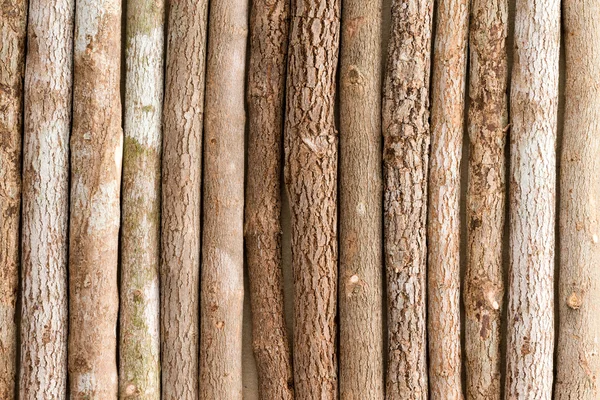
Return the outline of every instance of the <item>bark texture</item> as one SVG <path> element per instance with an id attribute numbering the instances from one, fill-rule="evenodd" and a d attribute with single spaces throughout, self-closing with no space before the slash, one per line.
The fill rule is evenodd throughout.
<path id="1" fill-rule="evenodd" d="M 207 21 L 207 0 L 170 1 L 167 46 L 166 84 L 163 120 L 162 187 L 161 274 L 161 341 L 162 397 L 167 400 L 194 400 L 198 399 L 199 309 L 201 177 L 202 141 L 204 102 L 204 81 Z"/>
<path id="2" fill-rule="evenodd" d="M 15 318 L 15 310 L 18 286 L 20 201 L 21 201 L 21 158 L 22 96 L 27 10 L 27 0 L 3 0 L 0 6 L 0 78 L 0 169 L 2 176 L 0 183 L 0 399 L 11 398 L 15 392 L 16 380 L 16 359 L 17 329 Z"/>
<path id="3" fill-rule="evenodd" d="M 382 296 L 382 249 L 381 106 L 381 69 L 382 55 L 381 42 L 382 2 L 378 0 L 345 0 L 342 5 L 340 84 L 340 327 L 340 397 L 347 400 L 356 399 L 384 399 Z"/>
<path id="4" fill-rule="evenodd" d="M 20 369 L 19 398 L 24 399 L 38 399 L 42 393 L 45 399 L 64 399 L 67 395 L 67 351 L 68 301 L 67 297 L 69 173 L 69 143 L 71 116 L 73 49 L 74 0 L 62 0 L 55 2 L 31 0 L 29 6 L 27 66 L 25 76 L 25 95 L 23 169 L 22 272 L 21 365 Z"/>
<path id="5" fill-rule="evenodd" d="M 206 146 L 205 161 L 204 199 L 201 301 L 200 399 L 205 400 L 219 399 L 242 400 L 242 328 L 244 291 L 243 254 L 245 110 L 244 106 L 246 45 L 248 33 L 248 0 L 229 0 L 210 3 L 210 25 L 207 62 L 205 133 Z"/>
<path id="6" fill-rule="evenodd" d="M 291 238 L 294 291 L 294 378 L 297 400 L 317 399 L 337 399 L 336 319 L 337 305 L 337 134 L 334 121 L 335 83 L 339 41 L 340 13 L 339 0 L 293 0 L 291 8 L 291 19 L 288 60 L 285 136 L 284 140 L 285 158 L 285 178 L 291 213 Z"/>
<path id="7" fill-rule="evenodd" d="M 431 117 L 431 145 L 429 179 L 428 252 L 428 335 L 429 357 L 429 389 L 431 399 L 459 400 L 463 398 L 461 373 L 460 302 L 460 167 L 462 155 L 468 29 L 469 19 L 469 0 L 441 0 L 437 3 L 436 34 L 434 48 Z"/>
<path id="8" fill-rule="evenodd" d="M 505 149 L 508 126 L 507 103 L 507 65 L 506 42 L 508 22 L 508 0 L 472 0 L 471 5 L 470 40 L 470 71 L 468 129 L 470 142 L 467 196 L 467 258 L 464 294 L 465 319 L 466 396 L 470 400 L 499 400 L 501 395 L 500 374 L 500 362 L 501 320 L 504 294 L 502 252 L 505 205 Z"/>
<path id="9" fill-rule="evenodd" d="M 554 250 L 555 228 L 556 146 L 560 29 L 560 1 L 556 0 L 540 3 L 534 0 L 518 0 L 516 4 L 514 61 L 511 86 L 511 150 L 510 185 L 509 296 L 507 322 L 507 362 L 505 395 L 507 399 L 550 399 L 552 395 L 554 336 Z"/>
<path id="10" fill-rule="evenodd" d="M 120 399 L 160 399 L 159 276 L 160 242 L 160 191 L 162 99 L 163 95 L 164 1 L 146 0 L 128 0 L 127 5 L 126 42 L 126 55 L 123 176 L 122 189 L 121 268 L 120 360 L 119 381 Z"/>
<path id="11" fill-rule="evenodd" d="M 118 239 L 120 215 L 120 194 L 123 141 L 121 125 L 121 107 L 120 94 L 121 2 L 117 0 L 78 0 L 76 6 L 74 49 L 73 122 L 71 141 L 71 172 L 69 282 L 69 346 L 68 350 L 70 393 L 72 399 L 100 398 L 105 399 L 117 399 L 116 335 L 118 308 L 117 266 L 118 260 Z"/>
<path id="12" fill-rule="evenodd" d="M 433 0 L 394 0 L 392 4 L 391 29 L 383 91 L 382 125 L 384 140 L 383 158 L 384 180 L 384 249 L 387 279 L 388 355 L 386 394 L 388 399 L 427 399 L 428 391 L 426 354 L 426 255 L 427 179 L 430 137 L 429 124 L 429 90 Z"/>
<path id="13" fill-rule="evenodd" d="M 554 397 L 558 400 L 592 400 L 600 397 L 600 391 L 597 381 L 600 377 L 600 345 L 598 341 L 600 306 L 600 244 L 600 208 L 597 201 L 600 190 L 600 99 L 600 50 L 597 45 L 600 41 L 600 0 L 578 0 L 563 3 L 566 65 L 565 110 L 561 163 L 560 239 L 559 324 L 557 372 Z"/>
<path id="14" fill-rule="evenodd" d="M 253 348 L 257 366 L 260 398 L 264 400 L 274 399 L 291 400 L 294 396 L 290 346 L 285 324 L 281 244 L 281 206 L 280 181 L 282 165 L 282 142 L 285 77 L 287 59 L 289 0 L 254 0 L 252 4 L 250 22 L 250 59 L 247 94 L 249 130 L 247 184 L 245 218 L 245 239 L 251 299 Z"/>

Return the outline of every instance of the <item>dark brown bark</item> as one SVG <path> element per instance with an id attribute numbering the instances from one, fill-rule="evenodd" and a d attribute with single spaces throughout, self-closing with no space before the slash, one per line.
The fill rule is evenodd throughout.
<path id="1" fill-rule="evenodd" d="M 382 2 L 378 0 L 344 0 L 342 6 L 340 97 L 340 340 L 340 398 L 345 399 L 384 399 L 383 361 L 382 282 L 382 250 L 381 105 L 381 46 Z"/>
<path id="2" fill-rule="evenodd" d="M 337 398 L 336 322 L 337 302 L 337 133 L 334 121 L 335 83 L 339 39 L 340 9 L 339 0 L 296 0 L 292 3 L 288 61 L 285 142 L 285 177 L 291 212 L 292 267 L 294 283 L 294 374 L 296 398 L 304 400 Z"/>
<path id="3" fill-rule="evenodd" d="M 384 143 L 383 158 L 384 180 L 384 251 L 387 277 L 388 355 L 386 393 L 387 399 L 426 399 L 428 394 L 426 355 L 426 233 L 428 157 L 430 137 L 429 130 L 429 80 L 433 0 L 394 0 L 392 4 L 391 35 L 388 47 L 386 74 L 383 92 L 383 128 Z"/>
<path id="4" fill-rule="evenodd" d="M 260 398 L 265 400 L 274 399 L 291 400 L 294 396 L 290 346 L 285 324 L 283 290 L 283 279 L 281 259 L 281 212 L 280 179 L 282 167 L 282 144 L 286 59 L 287 55 L 289 0 L 257 0 L 252 2 L 250 22 L 250 59 L 247 94 L 249 131 L 247 184 L 245 218 L 245 240 L 251 299 L 253 348 L 257 366 Z"/>

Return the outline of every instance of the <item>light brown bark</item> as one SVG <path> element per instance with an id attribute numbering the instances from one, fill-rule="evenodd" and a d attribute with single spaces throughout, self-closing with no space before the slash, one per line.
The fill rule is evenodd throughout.
<path id="1" fill-rule="evenodd" d="M 25 98 L 23 164 L 22 269 L 21 355 L 19 399 L 38 399 L 42 393 L 45 399 L 65 399 L 67 394 L 67 358 L 68 308 L 67 289 L 69 173 L 69 143 L 71 116 L 73 49 L 74 0 L 62 0 L 55 2 L 31 0 L 29 6 L 27 66 L 25 76 Z"/>
<path id="2" fill-rule="evenodd" d="M 167 42 L 167 53 L 163 120 L 161 254 L 161 286 L 160 290 L 162 397 L 168 400 L 194 400 L 198 399 L 199 310 L 201 177 L 202 139 L 204 100 L 204 83 L 207 19 L 207 1 L 184 0 L 170 3 Z"/>
<path id="3" fill-rule="evenodd" d="M 556 140 L 560 30 L 560 1 L 556 0 L 540 3 L 534 0 L 517 0 L 516 8 L 514 44 L 515 48 L 511 87 L 511 148 L 509 205 L 510 219 L 509 253 L 510 257 L 507 326 L 507 361 L 505 399 L 550 399 L 552 395 L 554 338 L 554 241 L 555 236 Z"/>
<path id="4" fill-rule="evenodd" d="M 499 400 L 501 395 L 500 374 L 500 332 L 504 290 L 503 277 L 502 251 L 505 205 L 505 149 L 508 126 L 507 103 L 507 65 L 506 42 L 508 22 L 508 0 L 473 0 L 471 4 L 470 41 L 470 72 L 468 129 L 470 142 L 467 197 L 467 260 L 464 292 L 465 320 L 466 395 L 469 400 Z"/>
<path id="5" fill-rule="evenodd" d="M 127 5 L 125 95 L 123 176 L 122 189 L 121 270 L 120 345 L 119 393 L 121 399 L 160 399 L 159 274 L 160 244 L 160 199 L 161 135 L 163 84 L 164 14 L 164 1 L 148 0 L 128 0 Z"/>
<path id="6" fill-rule="evenodd" d="M 293 345 L 295 392 L 297 399 L 337 399 L 336 317 L 337 306 L 337 133 L 334 120 L 335 82 L 339 43 L 340 7 L 338 0 L 299 0 L 292 3 L 288 61 L 285 136 L 284 140 L 285 158 L 285 180 L 290 203 L 292 262 L 294 286 L 294 332 Z"/>
<path id="7" fill-rule="evenodd" d="M 120 44 L 121 1 L 115 0 L 78 0 L 76 6 L 74 50 L 73 123 L 71 141 L 71 188 L 70 211 L 69 286 L 69 346 L 68 350 L 70 395 L 72 399 L 101 398 L 114 400 L 117 396 L 116 335 L 118 307 L 117 267 L 118 259 L 118 237 L 120 217 L 120 193 L 123 140 L 121 124 L 120 77 Z"/>
<path id="8" fill-rule="evenodd" d="M 27 12 L 27 0 L 3 0 L 0 6 L 0 91 L 0 170 L 2 174 L 0 181 L 0 398 L 11 398 L 15 390 L 16 382 L 16 357 L 17 329 L 15 315 L 19 275 L 19 234 L 21 187 L 21 161 L 22 93 Z"/>
<path id="9" fill-rule="evenodd" d="M 288 0 L 254 0 L 252 4 L 250 20 L 250 58 L 247 94 L 249 130 L 247 184 L 245 218 L 245 237 L 252 315 L 252 341 L 258 376 L 260 398 L 264 400 L 274 399 L 291 400 L 294 396 L 290 346 L 285 324 L 281 248 L 281 211 L 280 178 L 282 167 L 282 139 L 289 10 Z"/>
<path id="10" fill-rule="evenodd" d="M 558 400 L 591 400 L 600 398 L 600 391 L 597 380 L 600 376 L 600 345 L 598 341 L 600 306 L 600 208 L 598 202 L 600 191 L 600 68 L 600 23 L 598 19 L 600 4 L 599 0 L 578 0 L 563 2 L 566 65 L 565 110 L 561 162 L 560 238 L 559 323 L 557 371 L 554 397 Z"/>
<path id="11" fill-rule="evenodd" d="M 392 4 L 391 29 L 383 91 L 382 126 L 384 139 L 383 160 L 384 182 L 384 253 L 386 266 L 387 284 L 388 354 L 386 393 L 387 399 L 427 399 L 428 393 L 426 353 L 426 235 L 428 158 L 430 138 L 429 123 L 429 87 L 433 0 L 394 0 Z"/>
<path id="12" fill-rule="evenodd" d="M 204 400 L 221 399 L 242 400 L 242 333 L 244 286 L 243 259 L 244 159 L 245 111 L 244 105 L 246 45 L 248 30 L 248 0 L 211 1 L 210 11 L 208 52 L 207 59 L 205 134 L 205 162 L 203 231 L 201 301 L 200 398 Z"/>
<path id="13" fill-rule="evenodd" d="M 382 52 L 381 43 L 382 1 L 343 0 L 342 10 L 340 85 L 340 321 L 340 399 L 384 399 L 382 296 L 382 275 L 383 269 L 382 248 L 381 107 L 381 72 Z"/>
<path id="14" fill-rule="evenodd" d="M 429 359 L 429 392 L 432 399 L 458 400 L 463 398 L 461 371 L 460 304 L 460 184 L 464 115 L 469 4 L 468 0 L 440 0 L 437 4 L 436 34 L 433 55 L 433 76 L 431 92 L 431 145 L 429 179 L 428 242 L 428 337 Z"/>

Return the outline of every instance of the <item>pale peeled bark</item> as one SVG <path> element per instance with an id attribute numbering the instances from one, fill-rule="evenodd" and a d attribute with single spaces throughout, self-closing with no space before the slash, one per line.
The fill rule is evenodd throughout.
<path id="1" fill-rule="evenodd" d="M 162 162 L 161 274 L 160 291 L 162 398 L 166 400 L 196 400 L 198 396 L 199 312 L 201 176 L 203 112 L 204 108 L 204 76 L 207 24 L 207 0 L 170 1 L 167 41 L 167 56 L 165 80 L 164 120 Z"/>
<path id="2" fill-rule="evenodd" d="M 566 65 L 565 110 L 561 161 L 560 240 L 559 322 L 557 372 L 555 388 L 555 399 L 593 400 L 600 398 L 600 391 L 597 380 L 600 376 L 600 344 L 597 339 L 600 329 L 600 208 L 598 196 L 600 192 L 600 52 L 598 45 L 600 41 L 600 0 L 578 0 L 563 2 Z"/>
<path id="3" fill-rule="evenodd" d="M 242 400 L 242 332 L 244 289 L 243 264 L 244 160 L 245 111 L 244 107 L 245 69 L 248 14 L 248 0 L 243 0 L 211 1 L 210 12 L 206 83 L 205 145 L 204 205 L 203 226 L 201 301 L 200 400 L 221 399 Z"/>
<path id="4" fill-rule="evenodd" d="M 470 73 L 468 126 L 470 142 L 467 197 L 467 257 L 465 283 L 464 287 L 466 392 L 467 400 L 499 400 L 501 395 L 500 362 L 501 321 L 504 289 L 503 278 L 502 249 L 505 214 L 505 149 L 508 126 L 507 101 L 507 65 L 506 42 L 508 23 L 508 0 L 471 0 L 470 42 Z"/>
<path id="5" fill-rule="evenodd" d="M 291 214 L 291 246 L 294 287 L 294 325 L 293 348 L 295 395 L 298 400 L 332 400 L 337 398 L 337 363 L 336 346 L 337 326 L 336 322 L 337 306 L 337 145 L 338 141 L 334 114 L 340 19 L 340 0 L 299 0 L 292 2 L 288 62 L 284 148 L 285 152 L 285 179 Z"/>
<path id="6" fill-rule="evenodd" d="M 70 395 L 72 399 L 98 398 L 105 399 L 117 399 L 116 327 L 118 310 L 117 264 L 118 260 L 118 239 L 120 215 L 120 194 L 123 139 L 122 134 L 120 88 L 121 2 L 117 0 L 78 0 L 76 6 L 74 52 L 73 123 L 71 139 L 71 173 L 69 279 L 69 346 L 68 350 Z"/>
<path id="7" fill-rule="evenodd" d="M 461 371 L 462 367 L 461 359 L 460 274 L 460 215 L 461 167 L 465 95 L 469 0 L 440 0 L 437 4 L 436 33 L 433 56 L 433 76 L 431 92 L 431 143 L 429 179 L 428 250 L 428 336 L 429 358 L 429 387 L 431 399 L 459 400 L 463 398 Z"/>
<path id="8" fill-rule="evenodd" d="M 15 311 L 18 287 L 20 202 L 21 198 L 21 162 L 22 92 L 27 14 L 27 0 L 3 0 L 0 6 L 0 155 L 0 170 L 2 177 L 0 181 L 0 399 L 12 398 L 16 385 L 16 359 L 17 331 Z"/>
<path id="9" fill-rule="evenodd" d="M 164 1 L 148 0 L 129 0 L 127 4 L 124 138 L 122 197 L 120 330 L 120 346 L 119 393 L 121 398 L 160 399 L 159 276 L 160 242 L 160 198 L 161 134 L 163 86 Z"/>
<path id="10" fill-rule="evenodd" d="M 384 399 L 382 295 L 382 274 L 383 270 L 382 247 L 381 112 L 381 71 L 382 53 L 381 42 L 382 2 L 378 0 L 343 0 L 342 13 L 340 83 L 340 312 L 340 399 Z"/>
<path id="11" fill-rule="evenodd" d="M 383 91 L 382 127 L 384 140 L 383 159 L 384 183 L 384 249 L 387 281 L 388 360 L 386 386 L 386 398 L 391 399 L 426 399 L 428 395 L 426 327 L 426 256 L 427 180 L 430 136 L 429 125 L 429 90 L 433 0 L 394 0 L 392 4 L 391 29 Z"/>
<path id="12" fill-rule="evenodd" d="M 510 258 L 507 327 L 507 362 L 505 396 L 509 399 L 550 399 L 552 395 L 554 339 L 554 264 L 556 165 L 556 146 L 560 29 L 560 0 L 552 0 L 542 3 L 532 0 L 518 0 L 516 6 L 514 45 L 515 49 L 511 88 L 511 145 L 509 206 L 510 218 L 509 254 Z"/>
<path id="13" fill-rule="evenodd" d="M 23 164 L 22 268 L 21 355 L 19 394 L 20 399 L 37 399 L 43 393 L 44 399 L 65 399 L 67 394 L 67 360 L 68 306 L 67 290 L 69 182 L 69 140 L 71 125 L 71 115 L 73 48 L 74 0 L 61 0 L 54 2 L 31 0 L 29 6 L 27 63 L 25 78 L 25 98 Z"/>
<path id="14" fill-rule="evenodd" d="M 265 400 L 274 399 L 291 400 L 294 396 L 290 345 L 285 324 L 281 243 L 281 191 L 280 178 L 282 166 L 282 143 L 285 79 L 289 17 L 289 0 L 254 0 L 252 4 L 250 22 L 250 59 L 247 94 L 249 128 L 247 185 L 245 211 L 245 238 L 252 313 L 252 341 L 258 376 L 259 398 Z"/>

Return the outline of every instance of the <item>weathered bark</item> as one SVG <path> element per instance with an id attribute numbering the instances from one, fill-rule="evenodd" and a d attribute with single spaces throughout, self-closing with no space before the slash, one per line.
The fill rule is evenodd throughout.
<path id="1" fill-rule="evenodd" d="M 96 398 L 109 399 L 117 397 L 116 328 L 118 309 L 117 265 L 118 261 L 118 239 L 120 215 L 120 194 L 123 139 L 122 135 L 120 90 L 121 2 L 117 0 L 78 0 L 76 6 L 74 49 L 73 121 L 71 141 L 71 179 L 69 277 L 69 346 L 68 350 L 70 397 L 74 399 Z"/>
<path id="2" fill-rule="evenodd" d="M 340 319 L 340 398 L 345 399 L 384 399 L 382 296 L 382 250 L 381 107 L 381 70 L 382 54 L 381 43 L 382 1 L 343 0 L 342 9 L 340 84 Z"/>
<path id="3" fill-rule="evenodd" d="M 437 2 L 436 34 L 434 48 L 431 115 L 431 142 L 429 188 L 428 233 L 428 336 L 429 358 L 429 389 L 431 399 L 463 399 L 461 371 L 460 304 L 460 170 L 462 150 L 465 93 L 469 6 L 468 0 L 441 0 Z"/>
<path id="4" fill-rule="evenodd" d="M 511 88 L 511 148 L 509 206 L 510 213 L 509 268 L 509 296 L 507 322 L 507 363 L 505 396 L 509 399 L 550 399 L 552 394 L 554 334 L 554 261 L 556 162 L 555 157 L 558 93 L 560 26 L 560 1 L 556 0 L 540 3 L 534 0 L 518 0 L 516 6 L 515 29 L 515 49 Z"/>
<path id="5" fill-rule="evenodd" d="M 281 249 L 281 204 L 280 187 L 283 117 L 288 30 L 289 0 L 254 0 L 252 4 L 250 22 L 250 58 L 247 93 L 249 130 L 247 183 L 245 218 L 245 238 L 252 313 L 252 326 L 253 346 L 259 382 L 259 397 L 265 400 L 274 399 L 293 400 L 293 374 L 289 341 L 285 325 Z"/>
<path id="6" fill-rule="evenodd" d="M 384 178 L 384 250 L 387 280 L 388 356 L 386 395 L 388 399 L 426 399 L 428 394 L 426 351 L 426 234 L 428 157 L 430 137 L 429 126 L 429 90 L 433 0 L 394 0 L 392 4 L 391 29 L 383 93 L 382 125 L 384 140 L 383 160 Z"/>
<path id="7" fill-rule="evenodd" d="M 244 288 L 243 265 L 244 159 L 245 112 L 244 104 L 246 45 L 248 28 L 248 0 L 230 0 L 226 1 L 211 2 L 207 61 L 205 133 L 206 142 L 205 163 L 202 265 L 200 375 L 201 399 L 242 399 L 242 331 Z"/>
<path id="8" fill-rule="evenodd" d="M 504 290 L 503 279 L 502 251 L 505 205 L 505 150 L 508 120 L 507 109 L 507 61 L 506 46 L 508 7 L 508 0 L 472 0 L 470 31 L 470 72 L 468 129 L 470 141 L 467 198 L 467 260 L 464 293 L 465 323 L 466 393 L 469 400 L 499 400 L 501 395 L 500 384 L 500 332 Z"/>
<path id="9" fill-rule="evenodd" d="M 340 18 L 340 0 L 296 0 L 292 2 L 288 62 L 285 134 L 284 140 L 285 158 L 284 172 L 291 213 L 291 238 L 294 291 L 294 328 L 293 345 L 295 394 L 297 399 L 337 399 L 336 323 L 337 299 L 337 135 L 334 118 L 335 82 L 338 54 Z"/>
<path id="10" fill-rule="evenodd" d="M 61 0 L 54 2 L 31 0 L 29 7 L 27 64 L 25 76 L 25 95 L 23 169 L 22 267 L 21 365 L 20 372 L 19 395 L 21 399 L 38 399 L 41 393 L 47 399 L 64 399 L 67 395 L 67 338 L 68 308 L 67 289 L 69 173 L 69 143 L 71 116 L 73 48 L 74 0 Z"/>
<path id="11" fill-rule="evenodd" d="M 162 398 L 169 400 L 194 400 L 198 399 L 199 309 L 201 178 L 202 140 L 204 100 L 204 81 L 207 23 L 207 0 L 170 1 L 167 43 L 166 82 L 163 118 L 164 122 L 162 164 L 161 289 L 161 342 Z"/>
<path id="12" fill-rule="evenodd" d="M 22 93 L 27 12 L 27 0 L 3 0 L 0 6 L 0 90 L 0 170 L 2 174 L 0 181 L 0 398 L 12 398 L 15 391 L 16 383 L 16 357 L 17 327 L 15 321 L 15 310 L 18 286 L 20 201 L 21 197 L 21 141 L 22 115 Z"/>
<path id="13" fill-rule="evenodd" d="M 566 65 L 565 110 L 561 163 L 560 240 L 559 323 L 557 373 L 555 389 L 555 399 L 593 400 L 600 397 L 597 379 L 600 375 L 600 344 L 597 338 L 600 327 L 600 270 L 598 266 L 600 262 L 600 209 L 597 198 L 600 191 L 600 77 L 600 25 L 598 21 L 600 10 L 600 0 L 577 0 L 563 3 Z"/>
<path id="14" fill-rule="evenodd" d="M 159 277 L 160 242 L 160 205 L 161 131 L 163 90 L 164 0 L 129 0 L 127 4 L 124 138 L 121 249 L 121 288 L 119 398 L 160 399 Z"/>

